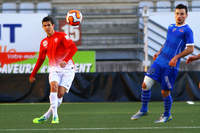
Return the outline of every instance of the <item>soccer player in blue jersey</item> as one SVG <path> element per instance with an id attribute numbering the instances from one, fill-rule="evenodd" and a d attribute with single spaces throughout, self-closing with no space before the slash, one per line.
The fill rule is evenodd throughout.
<path id="1" fill-rule="evenodd" d="M 141 99 L 142 105 L 141 109 L 134 115 L 130 118 L 133 120 L 139 119 L 141 117 L 147 115 L 148 111 L 148 103 L 150 99 L 151 95 L 151 88 L 155 81 L 159 82 L 161 85 L 162 90 L 161 91 L 164 103 L 164 112 L 161 116 L 159 120 L 155 121 L 155 123 L 164 123 L 170 120 L 172 120 L 171 111 L 172 102 L 173 102 L 171 94 L 170 94 L 174 86 L 174 83 L 178 72 L 180 61 L 181 58 L 186 56 L 192 53 L 194 48 L 193 33 L 191 29 L 188 24 L 185 24 L 185 21 L 188 15 L 188 11 L 186 6 L 182 4 L 180 4 L 176 6 L 175 11 L 175 19 L 176 23 L 174 24 L 169 25 L 167 33 L 167 37 L 165 42 L 162 48 L 154 55 L 153 59 L 155 60 L 145 75 L 142 85 Z"/>

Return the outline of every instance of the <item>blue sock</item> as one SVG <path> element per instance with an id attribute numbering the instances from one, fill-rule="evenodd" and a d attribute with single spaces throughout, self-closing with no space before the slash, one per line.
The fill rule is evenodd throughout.
<path id="1" fill-rule="evenodd" d="M 140 112 L 147 112 L 148 110 L 148 103 L 151 97 L 151 90 L 142 90 L 141 96 L 142 106 L 140 110 Z"/>
<path id="2" fill-rule="evenodd" d="M 170 94 L 169 96 L 168 96 L 164 98 L 163 97 L 164 103 L 164 107 L 165 111 L 164 112 L 164 116 L 165 116 L 169 117 L 171 114 L 171 108 L 173 100 Z"/>

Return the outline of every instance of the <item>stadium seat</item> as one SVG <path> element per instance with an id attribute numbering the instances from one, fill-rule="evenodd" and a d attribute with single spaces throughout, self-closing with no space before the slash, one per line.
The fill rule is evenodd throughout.
<path id="1" fill-rule="evenodd" d="M 2 3 L 2 13 L 16 13 L 16 3 L 14 3 L 8 2 L 10 3 L 6 2 L 8 3 Z"/>
<path id="2" fill-rule="evenodd" d="M 47 2 L 39 2 L 37 5 L 37 12 L 40 13 L 46 13 L 51 14 L 51 7 L 52 9 L 51 3 Z"/>
<path id="3" fill-rule="evenodd" d="M 140 13 L 142 12 L 142 8 L 145 6 L 149 7 L 150 8 L 149 11 L 153 11 L 153 7 L 152 9 L 153 5 L 153 2 L 149 1 L 143 1 L 139 3 L 139 5 L 140 11 L 139 9 Z"/>
<path id="4" fill-rule="evenodd" d="M 175 1 L 174 5 L 175 3 L 174 7 L 175 6 L 179 4 L 183 4 L 187 6 L 188 6 L 188 2 L 185 0 L 181 0 L 183 1 Z"/>
<path id="5" fill-rule="evenodd" d="M 170 12 L 171 11 L 170 6 L 171 8 L 171 4 L 170 1 L 158 1 L 157 4 L 157 11 L 160 12 Z"/>
<path id="6" fill-rule="evenodd" d="M 193 0 L 192 3 L 192 11 L 200 11 L 200 1 L 198 0 Z"/>
<path id="7" fill-rule="evenodd" d="M 23 2 L 25 3 L 20 3 L 19 7 L 20 11 L 20 13 L 34 13 L 34 4 L 30 2 Z"/>

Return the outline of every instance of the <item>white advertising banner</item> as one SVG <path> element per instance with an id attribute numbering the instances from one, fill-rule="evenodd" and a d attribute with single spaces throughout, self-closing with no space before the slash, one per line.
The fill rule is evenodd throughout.
<path id="1" fill-rule="evenodd" d="M 48 14 L 40 14 L 36 13 L 38 14 L 0 14 L 0 52 L 34 52 L 39 51 L 40 41 L 45 37 L 45 33 L 42 28 L 42 19 Z"/>

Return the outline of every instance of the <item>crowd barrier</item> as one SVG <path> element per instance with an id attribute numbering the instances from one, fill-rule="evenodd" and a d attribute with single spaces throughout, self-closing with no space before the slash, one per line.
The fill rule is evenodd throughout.
<path id="1" fill-rule="evenodd" d="M 64 95 L 64 102 L 117 102 L 126 101 L 124 102 L 130 101 L 134 102 L 135 101 L 140 101 L 141 91 L 141 85 L 143 81 L 144 76 L 144 72 L 112 72 L 110 73 L 77 73 L 69 93 Z M 0 74 L 0 102 L 48 102 L 49 98 L 49 91 L 48 74 L 38 74 L 36 77 L 36 81 L 34 84 L 30 84 L 28 80 L 29 80 L 29 74 Z M 175 101 L 200 100 L 200 90 L 198 87 L 198 83 L 200 80 L 200 72 L 196 71 L 192 71 L 188 72 L 179 72 L 175 84 L 175 86 L 172 92 L 172 96 Z M 162 101 L 161 92 L 161 87 L 159 83 L 156 83 L 152 88 L 152 94 L 151 101 Z"/>

